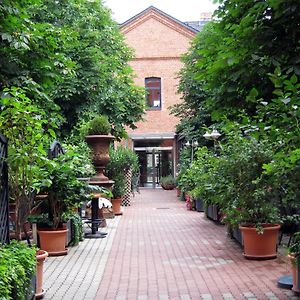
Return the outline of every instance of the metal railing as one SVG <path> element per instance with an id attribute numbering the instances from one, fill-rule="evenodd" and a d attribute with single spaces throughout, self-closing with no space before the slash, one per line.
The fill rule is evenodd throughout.
<path id="1" fill-rule="evenodd" d="M 6 158 L 7 160 L 7 154 L 8 146 L 7 139 L 3 136 L 0 133 L 0 243 L 9 243 L 9 218 L 8 195 L 8 168 Z"/>

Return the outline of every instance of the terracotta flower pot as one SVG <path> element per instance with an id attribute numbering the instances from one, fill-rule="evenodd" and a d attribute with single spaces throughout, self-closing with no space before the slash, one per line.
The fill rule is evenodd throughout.
<path id="1" fill-rule="evenodd" d="M 40 248 L 48 252 L 49 256 L 58 256 L 65 255 L 68 253 L 68 249 L 66 249 L 65 244 L 66 246 L 67 229 L 62 229 L 60 230 L 38 230 L 38 233 L 40 241 Z"/>
<path id="2" fill-rule="evenodd" d="M 293 285 L 293 286 L 292 290 L 296 293 L 299 294 L 300 292 L 300 261 L 299 257 L 297 262 L 296 259 L 292 254 L 288 255 L 288 256 L 290 259 L 292 267 Z"/>
<path id="3" fill-rule="evenodd" d="M 181 195 L 181 191 L 177 186 L 176 191 L 177 197 L 180 197 Z"/>
<path id="4" fill-rule="evenodd" d="M 278 236 L 280 225 L 274 224 L 263 224 L 264 229 L 263 233 L 259 234 L 254 226 L 238 226 L 242 232 L 244 247 L 244 254 L 243 254 L 246 258 L 255 259 L 269 259 L 277 257 L 277 246 Z"/>
<path id="5" fill-rule="evenodd" d="M 44 297 L 45 292 L 42 287 L 43 285 L 43 268 L 44 262 L 48 254 L 46 251 L 42 250 L 38 250 L 36 254 L 36 261 L 37 259 L 36 268 L 36 290 L 35 297 L 36 299 L 40 299 Z"/>
<path id="6" fill-rule="evenodd" d="M 117 198 L 115 199 L 111 199 L 112 207 L 115 215 L 122 215 L 123 213 L 121 211 L 121 206 L 122 198 Z"/>

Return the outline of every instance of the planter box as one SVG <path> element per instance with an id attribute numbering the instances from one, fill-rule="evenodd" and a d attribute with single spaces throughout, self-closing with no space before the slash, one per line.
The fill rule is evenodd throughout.
<path id="1" fill-rule="evenodd" d="M 66 246 L 68 246 L 73 239 L 74 237 L 73 238 L 72 234 L 74 231 L 72 229 L 72 224 L 71 220 L 69 220 L 65 223 L 66 229 L 68 229 L 67 233 L 66 242 Z"/>
<path id="2" fill-rule="evenodd" d="M 34 274 L 31 280 L 31 283 L 30 288 L 27 295 L 26 300 L 30 300 L 35 299 L 36 285 L 36 274 Z"/>
<path id="3" fill-rule="evenodd" d="M 201 212 L 205 211 L 204 210 L 204 206 L 203 201 L 202 199 L 196 199 L 195 201 L 196 207 L 196 211 Z"/>
<path id="4" fill-rule="evenodd" d="M 241 230 L 237 227 L 235 227 L 231 229 L 231 234 L 232 238 L 236 240 L 242 247 L 243 245 L 243 241 L 242 234 Z"/>
<path id="5" fill-rule="evenodd" d="M 214 205 L 210 205 L 206 206 L 205 211 L 207 217 L 212 220 L 218 222 L 220 221 L 220 216 L 219 209 L 217 205 L 213 204 Z"/>
<path id="6" fill-rule="evenodd" d="M 27 294 L 25 298 L 27 300 L 31 300 L 35 299 L 36 283 L 36 274 L 34 274 L 31 279 L 31 281 Z M 12 299 L 15 300 L 20 299 L 17 296 L 17 292 L 14 287 L 11 295 Z"/>

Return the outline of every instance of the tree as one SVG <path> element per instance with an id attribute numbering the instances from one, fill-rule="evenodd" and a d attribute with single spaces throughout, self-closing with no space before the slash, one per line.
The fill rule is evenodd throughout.
<path id="1" fill-rule="evenodd" d="M 185 91 L 183 105 L 190 104 L 196 117 L 197 109 L 204 107 L 209 113 L 213 122 L 220 122 L 224 116 L 235 120 L 240 119 L 240 114 L 245 113 L 250 116 L 255 115 L 258 102 L 254 99 L 262 98 L 269 101 L 272 97 L 273 85 L 269 78 L 269 74 L 274 72 L 275 68 L 280 66 L 283 72 L 300 74 L 299 47 L 300 34 L 299 23 L 300 3 L 295 0 L 261 0 L 257 1 L 227 0 L 222 0 L 218 9 L 215 14 L 216 19 L 206 26 L 204 30 L 198 34 L 189 52 L 185 58 L 185 66 L 181 74 L 180 90 Z M 194 94 L 195 90 L 205 92 L 200 94 Z"/>
<path id="2" fill-rule="evenodd" d="M 133 84 L 133 73 L 127 62 L 132 58 L 132 51 L 127 47 L 116 23 L 112 21 L 109 11 L 103 6 L 101 1 L 85 1 L 81 0 L 59 1 L 50 0 L 46 1 L 36 0 L 32 1 L 26 0 L 14 1 L 4 0 L 0 5 L 0 89 L 13 86 L 25 88 L 27 95 L 41 107 L 50 112 L 55 107 L 59 110 L 65 120 L 62 130 L 66 137 L 81 118 L 88 119 L 91 113 L 107 114 L 110 120 L 115 126 L 116 134 L 121 133 L 124 126 L 134 127 L 134 123 L 141 119 L 144 109 L 144 92 Z"/>
<path id="3" fill-rule="evenodd" d="M 67 133 L 82 118 L 88 118 L 91 113 L 108 115 L 111 123 L 115 125 L 116 133 L 120 132 L 124 125 L 134 127 L 134 123 L 140 119 L 144 109 L 144 96 L 142 91 L 133 84 L 133 73 L 127 62 L 132 59 L 132 52 L 126 45 L 117 25 L 111 18 L 110 13 L 103 5 L 101 1 L 85 1 L 81 0 L 61 1 L 48 0 L 36 6 L 34 15 L 37 22 L 53 24 L 58 29 L 68 32 L 70 41 L 60 50 L 69 57 L 73 63 L 72 75 L 63 77 L 59 85 L 54 87 L 53 93 L 54 101 L 60 106 L 67 121 L 64 127 Z"/>

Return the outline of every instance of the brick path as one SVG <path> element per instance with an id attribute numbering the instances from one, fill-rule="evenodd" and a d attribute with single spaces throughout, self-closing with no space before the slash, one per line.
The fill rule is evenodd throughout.
<path id="1" fill-rule="evenodd" d="M 290 273 L 290 268 L 282 256 L 274 260 L 262 261 L 251 261 L 243 258 L 241 248 L 227 236 L 224 226 L 217 225 L 206 219 L 202 213 L 187 211 L 183 202 L 178 201 L 174 191 L 152 190 L 145 189 L 136 197 L 132 206 L 127 208 L 120 220 L 118 227 L 106 264 L 103 276 L 95 299 L 99 300 L 103 299 L 108 300 L 112 299 L 121 300 L 179 299 L 183 300 L 196 299 L 246 299 L 250 300 L 259 299 L 300 299 L 293 296 L 292 292 L 277 288 L 276 284 L 279 277 Z"/>
<path id="2" fill-rule="evenodd" d="M 258 300 L 265 299 L 272 300 L 281 299 L 300 299 L 293 296 L 292 292 L 277 288 L 276 284 L 279 277 L 290 273 L 290 267 L 282 255 L 275 260 L 263 261 L 251 261 L 243 258 L 241 249 L 236 243 L 226 236 L 226 231 L 224 227 L 206 219 L 202 213 L 187 211 L 184 204 L 177 199 L 174 191 L 143 189 L 140 195 L 136 196 L 131 207 L 126 208 L 123 216 L 108 220 L 108 226 L 104 229 L 109 233 L 106 239 L 86 239 L 76 247 L 71 247 L 68 255 L 63 257 L 50 257 L 45 261 L 44 288 L 47 290 L 45 300 L 113 300 L 149 300 L 156 299 L 160 300 L 221 299 L 229 300 L 238 299 Z"/>
<path id="3" fill-rule="evenodd" d="M 69 252 L 67 256 L 55 257 L 48 257 L 45 262 L 44 273 L 44 282 L 43 287 L 46 291 L 44 300 L 69 300 L 73 299 L 78 300 L 90 300 L 94 299 L 98 288 L 102 278 L 105 265 L 109 255 L 120 218 L 115 218 L 113 219 L 107 220 L 108 227 L 100 230 L 108 232 L 108 237 L 103 239 L 86 239 L 77 246 L 75 247 L 69 247 Z"/>

